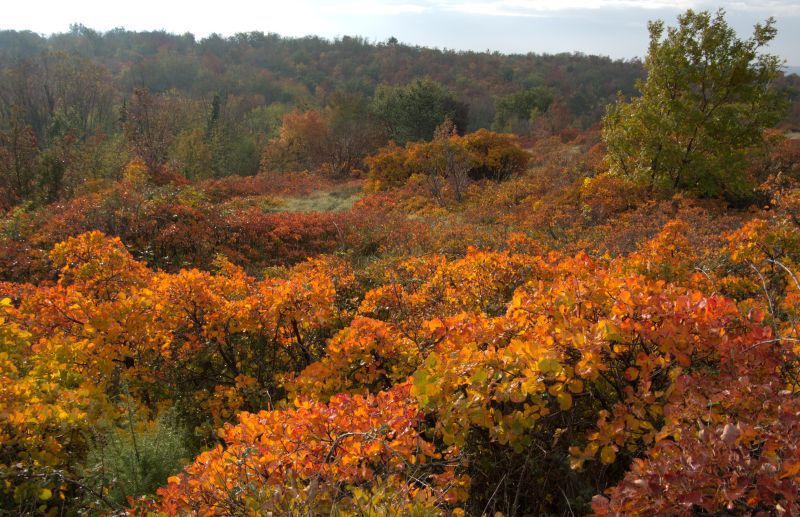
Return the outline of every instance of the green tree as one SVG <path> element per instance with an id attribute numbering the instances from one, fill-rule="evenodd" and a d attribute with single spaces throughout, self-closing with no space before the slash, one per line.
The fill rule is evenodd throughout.
<path id="1" fill-rule="evenodd" d="M 210 147 L 206 141 L 203 131 L 199 129 L 182 131 L 176 138 L 172 154 L 177 166 L 187 178 L 194 180 L 199 180 L 206 179 L 212 176 L 212 167 L 213 163 L 212 154 Z"/>
<path id="2" fill-rule="evenodd" d="M 492 129 L 496 131 L 524 133 L 529 133 L 534 119 L 540 114 L 545 112 L 553 100 L 554 94 L 550 88 L 542 86 L 518 91 L 505 96 L 497 97 L 495 103 L 496 111 Z"/>
<path id="3" fill-rule="evenodd" d="M 456 129 L 462 134 L 467 128 L 468 120 L 468 106 L 457 100 L 438 83 L 430 79 L 417 79 L 405 86 L 393 87 L 382 85 L 376 91 L 373 101 L 373 109 L 378 118 L 385 126 L 389 138 L 401 145 L 413 141 L 431 140 L 437 127 L 449 118 L 455 125 Z"/>
<path id="4" fill-rule="evenodd" d="M 776 35 L 773 18 L 756 25 L 751 39 L 740 40 L 726 22 L 722 9 L 714 13 L 689 11 L 678 17 L 679 25 L 666 30 L 662 21 L 651 22 L 649 51 L 645 63 L 647 79 L 636 84 L 642 95 L 627 102 L 621 98 L 608 111 L 604 120 L 603 137 L 608 150 L 607 159 L 612 171 L 645 182 L 652 189 L 687 190 L 706 196 L 724 195 L 734 199 L 746 195 L 751 182 L 746 173 L 748 150 L 761 141 L 763 129 L 774 124 L 780 119 L 782 100 L 770 84 L 779 74 L 780 61 L 775 55 L 759 53 Z"/>

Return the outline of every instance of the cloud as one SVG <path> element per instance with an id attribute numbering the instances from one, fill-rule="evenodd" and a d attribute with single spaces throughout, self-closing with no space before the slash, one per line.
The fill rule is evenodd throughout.
<path id="1" fill-rule="evenodd" d="M 555 1 L 549 0 L 498 0 L 485 2 L 442 2 L 442 7 L 448 10 L 473 14 L 504 16 L 534 16 L 562 11 L 566 11 L 590 9 L 642 8 L 649 9 L 672 8 L 681 3 L 658 0 L 559 0 Z"/>
<path id="2" fill-rule="evenodd" d="M 353 1 L 337 2 L 326 5 L 325 10 L 328 12 L 341 14 L 348 13 L 357 15 L 376 16 L 390 16 L 404 14 L 421 14 L 432 9 L 431 3 L 427 2 L 397 2 L 389 0 L 380 2 L 370 1 Z"/>
<path id="3" fill-rule="evenodd" d="M 655 10 L 661 9 L 684 10 L 689 8 L 715 10 L 720 7 L 728 11 L 761 12 L 768 12 L 775 15 L 800 14 L 800 2 L 793 0 L 740 1 L 732 0 L 587 0 L 492 0 L 486 1 L 430 0 L 427 5 L 432 8 L 447 11 L 490 16 L 539 16 L 567 11 L 586 10 L 601 10 L 632 9 Z"/>

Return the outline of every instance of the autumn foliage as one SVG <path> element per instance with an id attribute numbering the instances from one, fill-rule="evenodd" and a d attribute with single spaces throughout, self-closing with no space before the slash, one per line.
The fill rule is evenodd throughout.
<path id="1" fill-rule="evenodd" d="M 197 457 L 152 496 L 130 502 L 135 513 L 258 514 L 262 511 L 349 514 L 385 507 L 421 514 L 556 512 L 565 506 L 602 515 L 795 509 L 798 484 L 796 370 L 800 245 L 797 187 L 790 178 L 777 179 L 761 187 L 771 201 L 763 212 L 725 213 L 716 205 L 684 199 L 652 200 L 636 185 L 606 174 L 583 177 L 587 169 L 556 141 L 542 141 L 531 173 L 467 184 L 457 213 L 437 203 L 424 180 L 370 195 L 343 212 L 268 212 L 257 208 L 259 202 L 332 187 L 329 181 L 301 174 L 284 183 L 261 177 L 177 186 L 141 187 L 133 164 L 123 182 L 53 209 L 48 220 L 36 214 L 10 214 L 3 245 L 29 257 L 4 269 L 7 279 L 33 282 L 2 283 L 2 473 L 5 498 L 22 509 L 65 508 L 87 498 L 98 508 L 113 509 L 81 465 L 95 442 L 90 433 L 100 424 L 135 434 L 130 414 L 149 420 L 169 409 L 192 431 Z M 444 137 L 458 143 L 496 141 L 488 134 Z M 617 253 L 608 247 L 607 228 L 617 228 Z M 541 233 L 529 229 L 543 221 L 554 231 Z M 705 229 L 690 225 L 700 216 L 710 223 Z M 500 212 L 484 211 L 489 199 Z"/>
<path id="2" fill-rule="evenodd" d="M 514 135 L 496 133 L 483 129 L 461 136 L 444 127 L 436 131 L 445 131 L 430 142 L 409 142 L 402 148 L 393 143 L 366 159 L 372 188 L 379 189 L 400 186 L 412 175 L 418 174 L 427 177 L 435 196 L 440 194 L 441 187 L 437 182 L 449 182 L 452 190 L 459 200 L 464 186 L 460 183 L 467 180 L 492 179 L 498 181 L 505 180 L 525 170 L 530 157 L 518 144 L 517 139 Z"/>
<path id="3" fill-rule="evenodd" d="M 406 385 L 400 385 L 376 395 L 335 395 L 327 404 L 299 398 L 291 409 L 239 414 L 237 425 L 226 424 L 219 434 L 227 447 L 218 446 L 202 454 L 181 475 L 169 479 L 169 484 L 159 491 L 160 509 L 168 514 L 188 512 L 203 514 L 258 514 L 265 511 L 285 513 L 302 512 L 315 513 L 365 510 L 371 506 L 374 495 L 355 487 L 373 484 L 390 493 L 390 503 L 396 510 L 431 507 L 447 487 L 433 488 L 424 481 L 434 484 L 447 483 L 447 470 L 438 474 L 427 464 L 437 457 L 433 444 L 426 442 L 419 434 L 421 414 Z"/>
<path id="4" fill-rule="evenodd" d="M 502 449 L 518 480 L 542 491 L 554 490 L 525 459 L 531 447 L 548 445 L 569 459 L 557 469 L 578 469 L 578 479 L 600 471 L 609 484 L 618 475 L 622 483 L 591 503 L 597 513 L 679 512 L 686 508 L 722 509 L 793 508 L 798 461 L 794 434 L 794 320 L 798 287 L 793 271 L 800 252 L 800 234 L 789 223 L 755 219 L 728 237 L 716 254 L 721 267 L 704 275 L 692 268 L 701 258 L 681 239 L 686 227 L 676 221 L 627 257 L 614 258 L 471 249 L 461 260 L 433 255 L 398 262 L 378 286 L 363 292 L 348 265 L 332 258 L 310 260 L 260 281 L 222 258 L 208 271 L 156 272 L 134 259 L 120 240 L 94 231 L 56 245 L 48 256 L 59 275 L 54 285 L 4 284 L 3 357 L 5 478 L 15 500 L 47 505 L 53 494 L 72 494 L 70 459 L 84 448 L 78 431 L 99 418 L 119 420 L 125 415 L 119 403 L 132 397 L 146 411 L 172 403 L 201 431 L 222 440 L 164 486 L 154 500 L 136 502 L 137 511 L 224 513 L 354 511 L 379 503 L 440 512 L 456 512 L 489 481 L 472 451 Z M 560 502 L 535 502 L 522 493 L 514 504 L 552 512 Z M 579 480 L 565 487 L 578 504 L 583 496 Z M 56 428 L 75 433 L 75 440 L 52 440 Z M 786 193 L 774 216 L 793 208 Z M 508 245 L 519 249 L 525 242 L 516 236 Z M 689 473 L 685 458 L 690 449 L 694 459 Z M 718 493 L 719 482 L 730 479 L 725 492 Z M 63 370 L 62 380 L 42 382 Z"/>
<path id="5" fill-rule="evenodd" d="M 125 122 L 131 155 L 120 157 L 116 177 L 87 179 L 72 184 L 70 194 L 39 204 L 20 203 L 33 184 L 3 185 L 0 222 L 0 514 L 257 515 L 599 515 L 800 515 L 800 191 L 797 144 L 774 129 L 743 152 L 742 173 L 759 185 L 731 202 L 705 192 L 660 190 L 608 168 L 599 131 L 578 131 L 561 99 L 548 100 L 544 115 L 515 109 L 507 123 L 532 129 L 528 140 L 483 129 L 467 133 L 445 118 L 430 140 L 379 145 L 386 119 L 372 119 L 365 98 L 321 91 L 331 101 L 326 106 L 269 112 L 276 133 L 259 148 L 262 171 L 252 176 L 216 177 L 222 163 L 186 162 L 200 150 L 218 158 L 226 134 L 219 99 L 204 129 L 170 134 L 171 112 L 148 118 L 163 103 L 181 100 L 139 92 Z M 10 169 L 26 157 L 0 153 L 0 167 Z M 180 160 L 166 150 L 176 137 Z M 413 104 L 393 107 L 413 116 Z"/>

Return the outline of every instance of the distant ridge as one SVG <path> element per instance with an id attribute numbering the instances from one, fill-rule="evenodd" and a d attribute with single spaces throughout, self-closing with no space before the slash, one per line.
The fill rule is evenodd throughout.
<path id="1" fill-rule="evenodd" d="M 784 67 L 786 75 L 788 75 L 795 74 L 800 76 L 800 66 L 786 66 Z"/>

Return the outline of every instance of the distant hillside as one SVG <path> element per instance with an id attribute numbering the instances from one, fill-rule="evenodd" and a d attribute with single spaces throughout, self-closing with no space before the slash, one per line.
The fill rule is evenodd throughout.
<path id="1" fill-rule="evenodd" d="M 191 96 L 207 98 L 216 93 L 241 97 L 247 108 L 276 103 L 295 105 L 324 105 L 328 96 L 337 91 L 357 92 L 370 98 L 379 84 L 399 85 L 421 76 L 428 76 L 441 83 L 470 107 L 470 129 L 491 126 L 495 111 L 495 97 L 541 86 L 552 88 L 581 127 L 587 127 L 598 121 L 606 105 L 618 92 L 633 93 L 634 80 L 643 75 L 641 63 L 573 53 L 512 55 L 482 52 L 459 52 L 404 45 L 393 41 L 372 43 L 358 37 L 342 37 L 332 41 L 317 37 L 293 38 L 255 32 L 224 38 L 214 35 L 198 40 L 191 34 L 176 35 L 163 32 L 135 32 L 119 29 L 103 33 L 77 25 L 71 32 L 44 37 L 28 31 L 0 31 L 0 70 L 25 60 L 35 63 L 46 50 L 66 52 L 85 56 L 109 70 L 119 99 L 129 96 L 136 87 L 146 87 L 155 93 L 174 89 Z"/>
<path id="2" fill-rule="evenodd" d="M 787 75 L 794 74 L 800 76 L 800 66 L 785 66 L 786 73 Z"/>
<path id="3" fill-rule="evenodd" d="M 449 117 L 461 133 L 487 128 L 529 139 L 557 135 L 566 141 L 597 125 L 617 94 L 634 95 L 636 80 L 644 76 L 643 63 L 575 53 L 506 55 L 495 52 L 460 52 L 400 44 L 393 38 L 381 43 L 348 36 L 330 40 L 317 37 L 291 38 L 257 32 L 197 39 L 191 34 L 176 35 L 161 31 L 135 32 L 119 29 L 103 33 L 75 25 L 70 32 L 45 37 L 28 31 L 0 31 L 0 158 L 13 160 L 11 197 L 0 199 L 0 210 L 32 198 L 50 202 L 77 193 L 88 180 L 118 179 L 133 156 L 143 159 L 148 170 L 194 179 L 254 174 L 269 170 L 312 170 L 324 163 L 319 156 L 337 156 L 334 176 L 364 170 L 362 159 L 389 141 L 429 140 L 437 126 Z M 784 125 L 788 129 L 800 127 L 800 77 L 792 75 L 775 82 L 794 104 Z"/>

